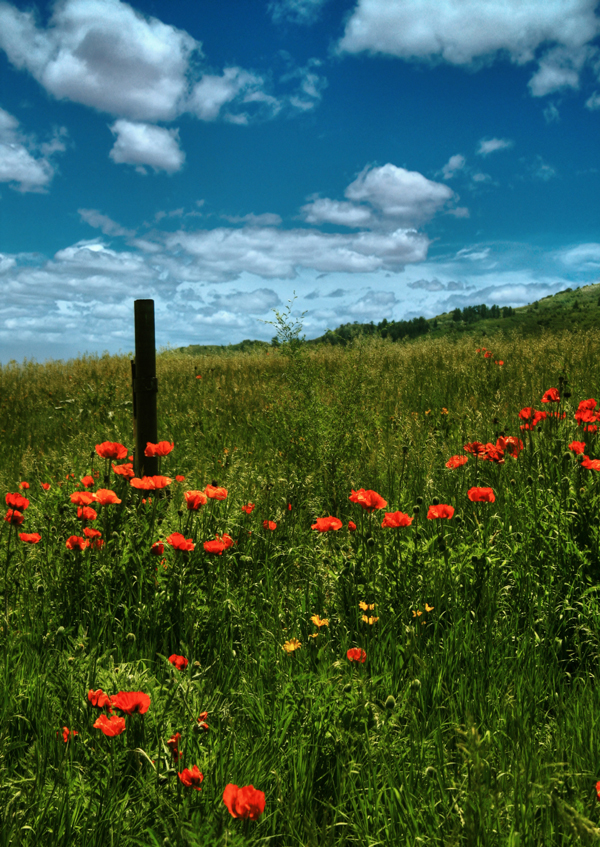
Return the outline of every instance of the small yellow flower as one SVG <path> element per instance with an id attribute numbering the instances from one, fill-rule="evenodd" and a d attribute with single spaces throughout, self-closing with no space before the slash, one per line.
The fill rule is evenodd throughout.
<path id="1" fill-rule="evenodd" d="M 413 610 L 412 613 L 413 617 L 421 616 L 422 615 L 422 611 L 418 610 Z"/>
<path id="2" fill-rule="evenodd" d="M 434 608 L 433 606 L 429 606 L 426 602 L 425 605 L 425 610 L 426 612 L 430 612 L 434 610 Z"/>
<path id="3" fill-rule="evenodd" d="M 425 415 L 429 415 L 431 413 L 431 409 L 425 411 Z"/>
<path id="4" fill-rule="evenodd" d="M 317 633 L 309 634 L 308 637 L 310 638 L 317 639 L 320 633 L 318 631 Z"/>
<path id="5" fill-rule="evenodd" d="M 372 625 L 378 621 L 379 619 L 378 617 L 372 616 L 368 617 L 367 615 L 363 615 L 362 617 L 362 621 L 367 623 L 370 625 Z"/>
<path id="6" fill-rule="evenodd" d="M 316 614 L 311 617 L 311 620 L 317 627 L 321 628 L 323 626 L 329 626 L 329 619 L 322 619 Z"/>
<path id="7" fill-rule="evenodd" d="M 375 606 L 375 604 L 368 604 L 363 601 L 359 601 L 359 608 L 364 611 L 370 611 L 374 610 Z"/>
<path id="8" fill-rule="evenodd" d="M 284 643 L 282 646 L 283 650 L 288 653 L 292 653 L 301 647 L 301 643 L 297 638 L 292 638 Z"/>
<path id="9" fill-rule="evenodd" d="M 442 407 L 441 412 L 441 414 L 446 415 L 448 415 L 448 409 L 444 407 Z"/>

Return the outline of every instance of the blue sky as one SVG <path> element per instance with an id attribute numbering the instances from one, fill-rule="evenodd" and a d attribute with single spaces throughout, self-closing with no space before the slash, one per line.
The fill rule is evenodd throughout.
<path id="1" fill-rule="evenodd" d="M 133 300 L 155 298 L 158 345 L 229 343 L 274 335 L 267 321 L 294 296 L 308 338 L 346 322 L 431 316 L 467 304 L 522 305 L 562 289 L 600 281 L 600 22 L 596 0 L 281 0 L 151 0 L 130 4 L 116 0 L 66 0 L 32 3 L 0 2 L 0 361 L 73 357 L 86 352 L 129 352 L 133 347 Z"/>

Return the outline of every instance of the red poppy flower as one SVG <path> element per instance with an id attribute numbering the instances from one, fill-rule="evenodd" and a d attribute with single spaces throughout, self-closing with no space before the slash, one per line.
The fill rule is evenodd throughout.
<path id="1" fill-rule="evenodd" d="M 133 479 L 134 475 L 133 464 L 130 462 L 119 465 L 112 465 L 112 469 L 115 474 Z"/>
<path id="2" fill-rule="evenodd" d="M 233 818 L 240 818 L 244 819 L 257 820 L 264 811 L 265 807 L 265 794 L 251 785 L 240 787 L 234 784 L 228 784 L 225 788 L 223 795 L 223 801 Z"/>
<path id="3" fill-rule="evenodd" d="M 473 502 L 488 502 L 492 503 L 495 502 L 495 495 L 493 489 L 486 487 L 472 487 L 467 493 L 469 500 Z"/>
<path id="4" fill-rule="evenodd" d="M 220 538 L 217 533 L 215 540 L 206 541 L 203 545 L 205 552 L 221 555 L 223 551 L 227 549 L 233 545 L 233 540 L 228 534 L 223 534 Z"/>
<path id="5" fill-rule="evenodd" d="M 144 455 L 147 457 L 163 457 L 169 454 L 174 448 L 174 443 L 170 443 L 167 441 L 162 441 L 156 444 L 148 442 L 144 451 Z"/>
<path id="6" fill-rule="evenodd" d="M 600 470 L 600 459 L 593 460 L 588 457 L 584 457 L 584 459 L 581 463 L 581 467 L 588 469 L 595 470 L 595 471 Z"/>
<path id="7" fill-rule="evenodd" d="M 167 659 L 171 664 L 179 670 L 184 670 L 188 665 L 188 659 L 182 656 L 174 654 Z"/>
<path id="8" fill-rule="evenodd" d="M 93 724 L 94 728 L 98 728 L 108 737 L 114 737 L 121 734 L 125 729 L 125 718 L 113 715 L 109 717 L 105 714 L 101 714 Z"/>
<path id="9" fill-rule="evenodd" d="M 12 525 L 21 526 L 24 520 L 22 513 L 17 510 L 9 509 L 6 514 L 4 520 Z"/>
<path id="10" fill-rule="evenodd" d="M 499 464 L 504 464 L 505 462 L 503 450 L 496 445 L 490 442 L 485 445 L 485 452 L 479 457 L 484 461 L 490 461 Z"/>
<path id="11" fill-rule="evenodd" d="M 180 532 L 175 532 L 166 538 L 166 542 L 176 550 L 187 552 L 188 551 L 193 551 L 195 547 L 194 543 L 192 539 L 186 539 Z"/>
<path id="12" fill-rule="evenodd" d="M 169 738 L 166 743 L 170 750 L 172 754 L 173 758 L 176 764 L 182 757 L 183 753 L 179 751 L 179 742 L 181 738 L 181 734 L 178 732 Z"/>
<path id="13" fill-rule="evenodd" d="M 51 488 L 51 484 L 42 482 L 40 484 L 43 489 L 43 490 L 47 491 Z"/>
<path id="14" fill-rule="evenodd" d="M 198 726 L 206 732 L 210 729 L 207 723 L 206 724 L 206 719 L 208 715 L 208 711 L 204 711 L 198 716 L 197 720 Z"/>
<path id="15" fill-rule="evenodd" d="M 184 786 L 193 788 L 199 792 L 201 789 L 201 784 L 204 778 L 203 774 L 199 770 L 198 766 L 194 765 L 191 770 L 186 768 L 180 773 L 178 773 L 178 777 Z"/>
<path id="16" fill-rule="evenodd" d="M 98 516 L 96 510 L 88 506 L 84 506 L 82 507 L 78 507 L 77 512 L 77 516 L 79 519 L 90 520 L 96 520 Z"/>
<path id="17" fill-rule="evenodd" d="M 354 648 L 350 648 L 347 652 L 347 657 L 349 661 L 354 662 L 364 663 L 366 659 L 366 651 L 361 648 L 356 647 Z"/>
<path id="18" fill-rule="evenodd" d="M 152 546 L 150 552 L 154 555 L 158 556 L 163 555 L 164 551 L 164 544 L 160 541 L 156 541 Z"/>
<path id="19" fill-rule="evenodd" d="M 462 466 L 468 462 L 468 457 L 460 455 L 455 455 L 450 457 L 450 458 L 445 464 L 446 468 L 455 469 Z"/>
<path id="20" fill-rule="evenodd" d="M 595 789 L 596 787 L 596 792 L 598 800 L 600 800 L 600 782 L 599 780 L 596 784 Z"/>
<path id="21" fill-rule="evenodd" d="M 149 477 L 144 475 L 141 479 L 133 476 L 130 480 L 130 485 L 136 489 L 147 490 L 159 490 L 164 488 L 171 484 L 172 479 L 159 475 Z"/>
<path id="22" fill-rule="evenodd" d="M 584 442 L 573 441 L 568 445 L 568 449 L 572 451 L 577 454 L 581 454 L 585 453 L 586 446 Z"/>
<path id="23" fill-rule="evenodd" d="M 128 715 L 135 713 L 144 714 L 147 712 L 151 702 L 151 698 L 145 692 L 127 692 L 121 691 L 115 695 L 111 695 L 110 700 L 111 706 Z"/>
<path id="24" fill-rule="evenodd" d="M 598 415 L 592 410 L 588 408 L 584 408 L 582 409 L 578 409 L 574 416 L 576 421 L 580 425 L 584 423 L 593 423 L 598 419 Z"/>
<path id="25" fill-rule="evenodd" d="M 523 420 L 528 420 L 531 418 L 533 411 L 533 407 L 524 407 L 518 412 L 518 417 Z"/>
<path id="26" fill-rule="evenodd" d="M 41 538 L 41 534 L 37 533 L 19 533 L 20 540 L 26 543 L 36 544 L 40 542 Z"/>
<path id="27" fill-rule="evenodd" d="M 356 524 L 351 520 L 349 520 L 348 525 L 348 530 L 351 531 L 355 531 L 357 528 Z"/>
<path id="28" fill-rule="evenodd" d="M 413 518 L 406 514 L 399 511 L 391 513 L 385 513 L 384 518 L 381 524 L 382 528 L 396 528 L 407 527 L 411 525 L 413 521 Z"/>
<path id="29" fill-rule="evenodd" d="M 277 527 L 277 523 L 273 521 L 268 520 L 264 520 L 263 523 L 263 528 L 268 529 L 272 531 L 276 529 Z"/>
<path id="30" fill-rule="evenodd" d="M 126 458 L 128 452 L 126 447 L 120 443 L 107 441 L 95 446 L 96 453 L 102 458 L 109 459 L 120 460 Z"/>
<path id="31" fill-rule="evenodd" d="M 184 496 L 188 510 L 197 511 L 203 505 L 207 503 L 207 497 L 204 492 L 196 490 L 193 490 L 184 492 Z"/>
<path id="32" fill-rule="evenodd" d="M 97 502 L 104 506 L 111 504 L 119 504 L 123 501 L 118 498 L 114 491 L 107 489 L 98 489 L 95 494 Z"/>
<path id="33" fill-rule="evenodd" d="M 560 402 L 560 394 L 556 388 L 549 388 L 544 394 L 541 400 L 542 403 L 556 402 Z"/>
<path id="34" fill-rule="evenodd" d="M 90 487 L 94 485 L 95 481 L 93 477 L 89 475 L 85 475 L 81 480 L 81 484 L 82 484 L 86 487 Z"/>
<path id="35" fill-rule="evenodd" d="M 62 736 L 65 743 L 68 743 L 68 741 L 75 738 L 79 733 L 75 730 L 71 730 L 66 726 L 64 726 L 62 732 Z"/>
<path id="36" fill-rule="evenodd" d="M 100 688 L 95 691 L 91 689 L 88 692 L 88 700 L 93 707 L 102 708 L 106 706 L 110 707 L 110 697 Z"/>
<path id="37" fill-rule="evenodd" d="M 475 442 L 468 443 L 464 445 L 463 449 L 467 452 L 478 457 L 483 456 L 486 452 L 487 446 L 481 442 L 477 441 L 473 441 Z"/>
<path id="38" fill-rule="evenodd" d="M 16 493 L 7 493 L 5 497 L 6 505 L 13 509 L 15 509 L 22 513 L 28 508 L 30 501 L 18 492 Z"/>
<path id="39" fill-rule="evenodd" d="M 185 476 L 181 475 L 176 475 L 175 480 L 180 483 L 185 481 Z"/>
<path id="40" fill-rule="evenodd" d="M 90 540 L 97 539 L 101 537 L 101 533 L 99 530 L 87 527 L 85 527 L 83 531 L 85 536 Z"/>
<path id="41" fill-rule="evenodd" d="M 255 503 L 249 503 L 241 506 L 242 511 L 246 513 L 247 514 L 251 514 L 255 507 Z"/>
<path id="42" fill-rule="evenodd" d="M 491 351 L 486 351 L 484 354 L 484 358 L 490 358 L 492 354 Z"/>
<path id="43" fill-rule="evenodd" d="M 372 490 L 366 490 L 362 488 L 356 491 L 352 490 L 349 500 L 360 505 L 369 512 L 387 507 L 387 502 L 378 493 Z"/>
<path id="44" fill-rule="evenodd" d="M 78 506 L 88 506 L 96 500 L 96 497 L 94 493 L 86 491 L 78 491 L 74 492 L 70 495 L 70 499 L 72 503 Z"/>
<path id="45" fill-rule="evenodd" d="M 441 504 L 439 505 L 433 505 L 429 507 L 427 517 L 429 519 L 443 519 L 441 518 L 451 519 L 454 514 L 454 507 L 446 504 Z"/>
<path id="46" fill-rule="evenodd" d="M 78 550 L 82 551 L 89 546 L 89 541 L 83 538 L 78 536 L 72 535 L 66 541 L 66 545 L 67 549 L 72 550 Z"/>
<path id="47" fill-rule="evenodd" d="M 222 487 L 217 487 L 210 484 L 206 486 L 206 487 L 204 492 L 209 499 L 223 500 L 227 498 L 228 493 L 226 489 Z"/>
<path id="48" fill-rule="evenodd" d="M 590 399 L 582 400 L 578 405 L 578 411 L 587 410 L 592 410 L 596 408 L 597 402 L 594 398 L 588 398 Z"/>
<path id="49" fill-rule="evenodd" d="M 494 363 L 499 366 L 503 366 L 504 364 L 504 360 L 497 360 L 499 361 L 495 361 Z"/>
<path id="50" fill-rule="evenodd" d="M 519 454 L 524 448 L 522 440 L 512 436 L 502 437 L 502 436 L 497 439 L 496 446 L 500 449 L 514 458 L 517 458 Z"/>
<path id="51" fill-rule="evenodd" d="M 332 530 L 338 530 L 343 527 L 343 522 L 336 517 L 331 516 L 325 517 L 317 518 L 315 524 L 311 525 L 311 529 L 321 532 L 326 532 Z"/>
<path id="52" fill-rule="evenodd" d="M 25 481 L 23 481 L 19 483 L 19 488 L 23 489 L 21 490 L 29 489 L 30 487 L 29 483 Z"/>

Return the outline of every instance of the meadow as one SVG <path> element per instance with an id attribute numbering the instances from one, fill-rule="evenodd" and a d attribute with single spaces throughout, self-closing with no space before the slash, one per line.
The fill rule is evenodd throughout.
<path id="1" fill-rule="evenodd" d="M 574 845 L 600 842 L 600 693 L 596 678 L 600 653 L 599 459 L 597 424 L 600 339 L 595 330 L 506 337 L 421 339 L 408 343 L 361 339 L 345 347 L 291 345 L 232 356 L 166 351 L 157 357 L 161 481 L 136 483 L 125 468 L 132 445 L 130 363 L 126 356 L 87 357 L 68 362 L 8 364 L 0 369 L 0 491 L 7 509 L 0 533 L 0 845 L 126 846 L 133 845 L 432 845 Z"/>

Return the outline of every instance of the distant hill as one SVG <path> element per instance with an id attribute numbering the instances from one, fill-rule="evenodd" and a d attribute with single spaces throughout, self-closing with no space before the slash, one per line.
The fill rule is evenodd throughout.
<path id="1" fill-rule="evenodd" d="M 600 282 L 574 289 L 570 288 L 521 307 L 476 305 L 454 310 L 429 319 L 419 317 L 406 321 L 389 321 L 385 318 L 377 324 L 372 322 L 364 324 L 356 322 L 344 324 L 317 338 L 305 341 L 310 346 L 320 344 L 345 345 L 361 337 L 374 337 L 389 338 L 393 341 L 410 340 L 426 335 L 436 338 L 469 333 L 480 337 L 500 331 L 525 335 L 535 335 L 543 330 L 586 329 L 600 326 Z M 191 345 L 177 350 L 194 354 L 210 354 L 242 352 L 249 352 L 278 345 L 276 338 L 269 342 L 248 339 L 236 344 L 226 345 Z"/>

